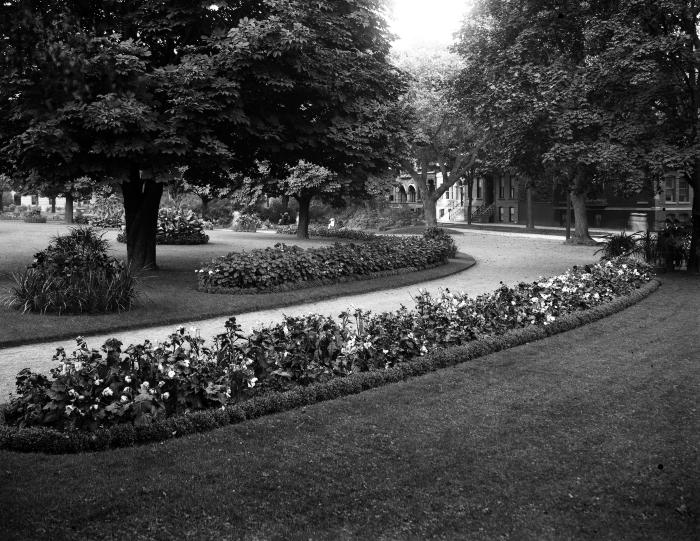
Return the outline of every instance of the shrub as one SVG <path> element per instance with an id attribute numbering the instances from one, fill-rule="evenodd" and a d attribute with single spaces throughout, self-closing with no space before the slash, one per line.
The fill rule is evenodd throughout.
<path id="1" fill-rule="evenodd" d="M 338 281 L 349 276 L 365 276 L 373 273 L 406 268 L 422 268 L 447 261 L 450 249 L 445 242 L 417 237 L 384 237 L 373 242 L 361 244 L 337 244 L 327 247 L 304 249 L 277 243 L 274 248 L 268 248 L 239 253 L 235 252 L 216 258 L 196 271 L 198 275 L 199 289 L 210 292 L 233 291 L 248 289 L 264 290 L 285 284 L 294 284 L 316 280 L 329 282 Z"/>
<path id="2" fill-rule="evenodd" d="M 25 311 L 65 313 L 91 313 L 129 310 L 136 299 L 136 279 L 124 263 L 107 255 L 108 242 L 89 228 L 72 228 L 67 236 L 55 236 L 48 248 L 36 254 L 34 261 L 24 272 L 13 274 L 14 284 L 5 303 Z"/>
<path id="3" fill-rule="evenodd" d="M 619 234 L 608 234 L 603 237 L 605 240 L 602 245 L 595 253 L 602 253 L 602 257 L 609 259 L 622 256 L 627 256 L 638 253 L 638 238 L 637 234 L 627 235 L 624 231 Z"/>
<path id="4" fill-rule="evenodd" d="M 28 210 L 25 214 L 23 218 L 24 222 L 29 223 L 47 223 L 47 217 L 41 214 L 41 210 L 37 208 L 38 209 L 34 209 Z"/>
<path id="5" fill-rule="evenodd" d="M 449 249 L 449 257 L 455 257 L 457 250 L 456 244 L 451 236 L 445 229 L 438 227 L 431 227 L 426 229 L 423 235 L 425 239 L 434 240 L 443 243 Z"/>
<path id="6" fill-rule="evenodd" d="M 192 211 L 173 208 L 160 208 L 158 215 L 158 221 L 156 237 L 156 243 L 163 245 L 187 245 L 204 244 L 208 242 L 209 238 L 203 231 L 207 224 Z M 126 243 L 126 233 L 123 231 L 117 235 L 117 242 Z"/>
<path id="7" fill-rule="evenodd" d="M 78 348 L 69 359 L 61 349 L 54 358 L 60 363 L 51 373 L 53 379 L 24 370 L 17 377 L 18 396 L 5 407 L 4 416 L 8 425 L 23 427 L 43 426 L 62 431 L 77 429 L 99 433 L 101 427 L 136 424 L 136 432 L 124 428 L 125 443 L 167 437 L 162 424 L 149 428 L 156 420 L 175 417 L 174 423 L 187 423 L 209 427 L 237 419 L 253 417 L 321 399 L 327 399 L 358 391 L 383 381 L 393 381 L 459 362 L 459 358 L 471 358 L 566 329 L 558 324 L 561 319 L 630 294 L 652 278 L 648 266 L 637 261 L 622 259 L 570 270 L 562 275 L 509 288 L 504 285 L 494 292 L 474 299 L 445 290 L 436 298 L 422 291 L 416 299 L 416 307 L 374 315 L 358 310 L 341 314 L 339 319 L 315 314 L 286 318 L 281 322 L 255 331 L 249 336 L 242 335 L 234 317 L 227 322 L 225 331 L 208 348 L 196 334 L 181 329 L 157 347 L 148 342 L 121 350 L 121 343 L 113 339 L 105 343 L 101 352 L 88 349 L 84 340 L 78 339 Z M 176 417 L 184 412 L 224 407 L 219 416 Z M 442 348 L 460 347 L 471 345 L 456 355 Z M 436 349 L 436 353 L 423 361 L 417 359 Z M 369 373 L 368 380 L 355 378 L 361 373 Z M 304 388 L 308 390 L 287 394 L 282 392 Z"/>
<path id="8" fill-rule="evenodd" d="M 88 223 L 94 227 L 105 228 L 120 228 L 125 224 L 124 209 L 121 198 L 116 195 L 99 190 L 95 195 L 94 203 L 90 205 L 89 212 Z"/>
<path id="9" fill-rule="evenodd" d="M 260 219 L 253 214 L 240 213 L 234 213 L 234 216 L 232 220 L 231 229 L 238 232 L 255 232 L 262 223 Z"/>

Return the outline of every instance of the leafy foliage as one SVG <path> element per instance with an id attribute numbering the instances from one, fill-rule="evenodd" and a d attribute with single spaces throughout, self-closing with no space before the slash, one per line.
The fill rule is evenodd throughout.
<path id="1" fill-rule="evenodd" d="M 125 225 L 123 202 L 114 194 L 108 194 L 101 190 L 95 194 L 95 200 L 93 205 L 91 205 L 90 212 L 93 216 L 88 219 L 88 223 L 94 227 L 107 228 L 119 228 Z"/>
<path id="2" fill-rule="evenodd" d="M 136 279 L 127 265 L 107 254 L 108 243 L 90 227 L 71 229 L 68 235 L 55 237 L 47 249 L 37 253 L 33 263 L 24 271 L 13 275 L 14 283 L 6 300 L 8 305 L 25 311 L 65 313 L 93 313 L 129 310 L 136 299 Z"/>
<path id="3" fill-rule="evenodd" d="M 453 255 L 454 242 L 450 239 L 430 239 L 418 237 L 388 237 L 361 244 L 336 244 L 330 247 L 304 249 L 277 243 L 274 248 L 239 253 L 235 252 L 216 258 L 197 271 L 200 290 L 212 292 L 251 289 L 264 290 L 286 284 L 294 284 L 317 280 L 333 282 L 345 277 L 406 268 L 420 268 L 444 262 Z"/>
<path id="4" fill-rule="evenodd" d="M 158 212 L 158 219 L 156 240 L 157 244 L 168 245 L 187 245 L 206 244 L 210 238 L 204 232 L 205 222 L 195 214 L 192 210 L 188 210 L 179 208 L 161 208 Z M 117 235 L 117 242 L 126 242 L 126 235 L 122 232 Z"/>
<path id="5" fill-rule="evenodd" d="M 61 364 L 52 371 L 53 379 L 24 370 L 17 377 L 19 396 L 11 401 L 5 412 L 6 423 L 17 426 L 48 426 L 60 429 L 95 430 L 117 424 L 150 425 L 154 420 L 182 412 L 224 407 L 239 403 L 247 411 L 256 407 L 252 396 L 328 381 L 358 373 L 389 369 L 439 348 L 465 344 L 486 336 L 500 336 L 509 331 L 536 325 L 548 326 L 563 316 L 625 296 L 651 279 L 649 268 L 638 261 L 621 259 L 570 270 L 562 275 L 511 288 L 503 286 L 493 293 L 474 298 L 444 290 L 436 299 L 424 291 L 415 298 L 415 308 L 374 315 L 361 310 L 341 313 L 338 319 L 315 314 L 284 318 L 283 322 L 256 330 L 246 338 L 233 318 L 228 321 L 225 332 L 217 337 L 210 348 L 193 331 L 188 333 L 182 328 L 159 346 L 147 342 L 121 350 L 121 343 L 113 339 L 103 344 L 102 353 L 88 349 L 84 340 L 78 339 L 78 348 L 69 359 L 61 349 L 54 358 Z"/>
<path id="6" fill-rule="evenodd" d="M 232 230 L 237 231 L 256 231 L 258 227 L 262 224 L 261 220 L 256 216 L 252 214 L 242 213 L 234 213 L 234 217 L 231 226 Z"/>
<path id="7" fill-rule="evenodd" d="M 323 237 L 338 238 L 362 241 L 368 241 L 375 240 L 379 237 L 373 233 L 360 230 L 341 227 L 342 228 L 330 228 L 322 226 L 309 226 L 309 236 L 314 237 Z M 297 225 L 288 225 L 286 226 L 276 226 L 276 234 L 293 235 L 297 235 Z"/>

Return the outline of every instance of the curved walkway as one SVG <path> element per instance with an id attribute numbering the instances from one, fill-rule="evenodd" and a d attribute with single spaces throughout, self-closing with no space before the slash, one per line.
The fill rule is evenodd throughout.
<path id="1" fill-rule="evenodd" d="M 376 312 L 393 310 L 403 305 L 412 306 L 412 296 L 420 287 L 435 293 L 446 287 L 475 296 L 496 289 L 501 281 L 510 285 L 562 272 L 573 265 L 589 263 L 595 260 L 595 247 L 563 245 L 561 239 L 543 235 L 465 231 L 460 235 L 454 235 L 459 251 L 473 256 L 478 264 L 464 272 L 442 279 L 411 286 L 305 304 L 296 306 L 248 313 L 235 316 L 245 331 L 280 320 L 283 314 L 294 316 L 313 312 L 335 316 L 352 306 Z M 73 340 L 60 340 L 31 345 L 0 349 L 0 404 L 14 391 L 14 378 L 19 370 L 28 367 L 35 371 L 47 372 L 54 364 L 51 358 L 56 348 L 63 347 L 70 353 L 76 344 Z M 125 344 L 143 342 L 145 338 L 154 341 L 163 340 L 176 326 L 166 325 L 89 337 L 88 347 L 98 348 L 109 338 L 117 338 Z M 227 316 L 200 321 L 193 321 L 186 324 L 196 326 L 204 337 L 208 339 L 223 331 Z"/>

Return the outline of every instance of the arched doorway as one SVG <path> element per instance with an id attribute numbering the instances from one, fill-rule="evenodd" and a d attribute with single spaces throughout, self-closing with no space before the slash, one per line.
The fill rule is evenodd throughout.
<path id="1" fill-rule="evenodd" d="M 406 191 L 403 186 L 400 186 L 398 190 L 399 192 L 399 196 L 398 198 L 400 203 L 406 203 L 407 201 L 407 195 Z"/>
<path id="2" fill-rule="evenodd" d="M 409 186 L 408 191 L 408 202 L 411 203 L 415 203 L 416 201 L 416 190 L 414 186 Z"/>

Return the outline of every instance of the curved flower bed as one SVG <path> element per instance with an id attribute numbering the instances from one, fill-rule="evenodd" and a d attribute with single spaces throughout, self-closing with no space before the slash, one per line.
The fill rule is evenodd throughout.
<path id="1" fill-rule="evenodd" d="M 60 363 L 52 372 L 53 379 L 24 370 L 18 375 L 18 397 L 4 408 L 5 425 L 0 425 L 0 448 L 28 451 L 65 452 L 107 448 L 160 440 L 351 393 L 439 368 L 569 329 L 623 308 L 655 289 L 648 266 L 630 260 L 575 269 L 560 276 L 510 288 L 503 286 L 493 293 L 473 299 L 446 291 L 436 298 L 421 292 L 414 308 L 373 315 L 359 311 L 341 314 L 339 320 L 315 314 L 297 318 L 286 317 L 282 323 L 258 330 L 248 337 L 241 335 L 234 318 L 228 322 L 226 330 L 210 347 L 194 334 L 181 329 L 162 344 L 145 343 L 122 350 L 119 341 L 108 341 L 100 352 L 88 349 L 83 340 L 70 358 L 60 349 L 55 359 Z"/>
<path id="2" fill-rule="evenodd" d="M 322 226 L 310 225 L 308 229 L 308 233 L 310 237 L 324 237 L 339 238 L 362 241 L 369 241 L 379 238 L 376 234 L 362 230 L 345 228 L 330 228 Z M 277 234 L 286 235 L 297 235 L 297 225 L 276 226 L 275 230 Z"/>
<path id="3" fill-rule="evenodd" d="M 360 244 L 337 244 L 327 247 L 305 249 L 295 246 L 277 244 L 272 248 L 253 250 L 249 252 L 234 252 L 216 258 L 196 271 L 198 275 L 198 286 L 200 290 L 212 293 L 229 293 L 257 291 L 268 291 L 279 286 L 291 284 L 300 286 L 305 284 L 338 282 L 349 276 L 367 276 L 383 272 L 409 268 L 420 269 L 444 263 L 456 254 L 456 247 L 451 237 L 445 235 L 432 238 L 426 237 L 398 237 L 382 238 L 370 243 Z"/>

